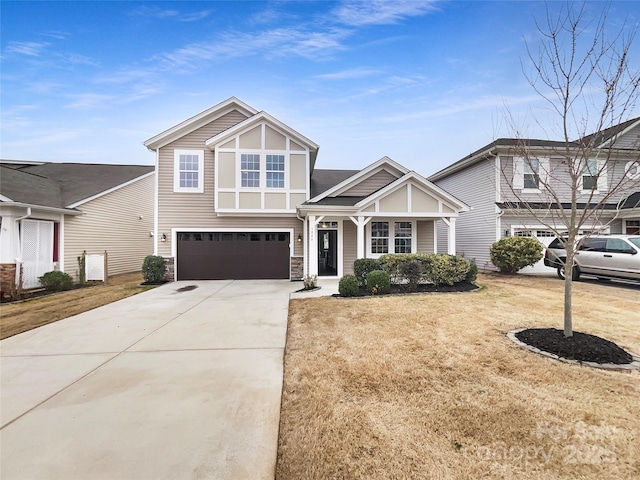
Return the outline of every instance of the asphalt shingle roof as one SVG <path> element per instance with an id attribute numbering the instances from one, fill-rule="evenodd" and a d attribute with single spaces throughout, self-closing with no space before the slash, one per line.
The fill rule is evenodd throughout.
<path id="1" fill-rule="evenodd" d="M 63 163 L 46 163 L 39 165 L 27 165 L 16 168 L 10 168 L 4 165 L 0 171 L 0 193 L 14 201 L 31 204 L 59 208 L 65 208 L 70 205 L 128 182 L 153 171 L 154 166 Z"/>

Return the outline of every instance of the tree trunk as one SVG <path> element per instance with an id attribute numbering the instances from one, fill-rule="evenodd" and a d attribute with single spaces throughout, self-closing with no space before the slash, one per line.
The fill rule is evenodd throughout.
<path id="1" fill-rule="evenodd" d="M 565 268 L 564 291 L 564 337 L 573 337 L 572 320 L 572 283 L 573 267 L 572 263 L 567 262 Z"/>

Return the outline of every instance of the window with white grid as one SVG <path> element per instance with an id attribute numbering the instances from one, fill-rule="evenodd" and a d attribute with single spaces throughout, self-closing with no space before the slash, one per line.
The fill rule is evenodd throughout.
<path id="1" fill-rule="evenodd" d="M 179 192 L 183 192 L 202 193 L 204 190 L 203 186 L 204 182 L 204 174 L 203 170 L 204 160 L 204 150 L 174 150 L 174 191 Z"/>
<path id="2" fill-rule="evenodd" d="M 255 188 L 260 187 L 260 154 L 241 154 L 241 186 L 244 187 Z"/>
<path id="3" fill-rule="evenodd" d="M 285 164 L 284 155 L 266 155 L 266 188 L 285 188 Z"/>

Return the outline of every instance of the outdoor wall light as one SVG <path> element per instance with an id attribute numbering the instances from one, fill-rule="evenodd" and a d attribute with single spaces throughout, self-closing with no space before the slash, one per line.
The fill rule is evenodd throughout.
<path id="1" fill-rule="evenodd" d="M 297 242 L 302 242 L 302 236 L 299 234 L 297 237 Z"/>
<path id="2" fill-rule="evenodd" d="M 167 240 L 167 237 L 165 233 L 163 233 L 161 237 L 161 241 L 164 242 L 168 241 Z"/>

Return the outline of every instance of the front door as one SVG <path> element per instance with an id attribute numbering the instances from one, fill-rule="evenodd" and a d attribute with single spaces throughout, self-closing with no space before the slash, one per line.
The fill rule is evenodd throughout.
<path id="1" fill-rule="evenodd" d="M 318 276 L 337 276 L 338 274 L 337 230 L 318 230 Z"/>

